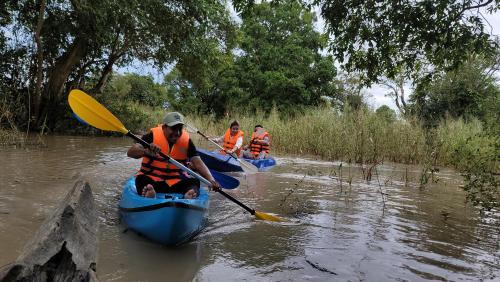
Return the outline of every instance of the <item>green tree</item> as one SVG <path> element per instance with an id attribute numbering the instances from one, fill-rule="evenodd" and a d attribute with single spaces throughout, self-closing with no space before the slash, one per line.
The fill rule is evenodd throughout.
<path id="1" fill-rule="evenodd" d="M 168 104 L 169 108 L 174 110 L 179 111 L 185 114 L 198 112 L 202 107 L 200 99 L 197 97 L 195 89 L 193 88 L 193 84 L 183 77 L 180 70 L 175 67 L 170 73 L 166 75 L 164 79 L 163 86 L 168 89 L 170 100 L 169 98 Z"/>
<path id="2" fill-rule="evenodd" d="M 384 76 L 394 78 L 403 71 L 405 78 L 418 72 L 423 62 L 432 64 L 435 69 L 456 69 L 464 60 L 469 52 L 480 52 L 490 51 L 497 46 L 492 40 L 492 36 L 484 31 L 484 23 L 479 8 L 485 9 L 490 13 L 497 11 L 500 6 L 500 0 L 459 0 L 389 1 L 373 1 L 316 0 L 312 3 L 320 6 L 322 15 L 326 22 L 328 31 L 332 38 L 330 47 L 337 59 L 350 71 L 363 71 L 365 75 L 365 81 L 372 82 Z M 238 7 L 245 8 L 244 4 L 237 1 Z"/>
<path id="3" fill-rule="evenodd" d="M 109 0 L 59 0 L 18 1 L 10 0 L 1 4 L 9 9 L 2 9 L 2 15 L 13 21 L 0 21 L 0 42 L 2 37 L 7 38 L 12 44 L 14 50 L 28 50 L 25 57 L 17 62 L 22 66 L 18 84 L 27 85 L 27 89 L 14 89 L 22 95 L 31 94 L 31 111 L 38 124 L 47 117 L 50 124 L 64 107 L 64 97 L 68 90 L 75 87 L 84 87 L 97 93 L 102 92 L 115 65 L 122 65 L 134 60 L 154 63 L 158 68 L 191 55 L 198 58 L 203 57 L 199 42 L 217 42 L 222 49 L 227 36 L 233 27 L 225 1 L 172 1 L 150 0 L 141 1 Z"/>
<path id="4" fill-rule="evenodd" d="M 248 10 L 242 14 L 242 24 L 236 35 L 238 45 L 232 45 L 233 50 L 223 52 L 208 43 L 203 46 L 212 55 L 202 60 L 185 60 L 176 66 L 176 70 L 166 78 L 166 84 L 175 96 L 174 108 L 214 114 L 220 116 L 238 110 L 270 112 L 274 104 L 282 112 L 293 112 L 305 106 L 323 104 L 323 96 L 338 98 L 337 84 L 333 81 L 336 74 L 332 56 L 321 55 L 321 50 L 326 47 L 326 39 L 313 29 L 314 15 L 297 1 L 284 1 L 277 4 L 264 3 L 248 6 Z"/>
<path id="5" fill-rule="evenodd" d="M 333 80 L 336 73 L 331 56 L 321 54 L 321 50 L 326 47 L 326 39 L 314 30 L 315 15 L 296 1 L 283 1 L 278 4 L 263 3 L 254 5 L 242 16 L 241 37 L 240 49 L 235 61 L 233 69 L 224 72 L 227 82 L 238 84 L 221 85 L 220 92 L 231 93 L 229 104 L 238 107 L 269 112 L 275 104 L 281 112 L 292 112 L 304 106 L 321 104 L 321 96 L 335 97 L 336 89 Z"/>
<path id="6" fill-rule="evenodd" d="M 396 116 L 396 112 L 392 109 L 386 105 L 383 105 L 376 109 L 376 115 L 378 116 L 388 123 L 391 123 L 395 121 Z"/>
<path id="7" fill-rule="evenodd" d="M 459 69 L 447 72 L 438 76 L 432 81 L 427 83 L 423 82 L 418 84 L 414 92 L 411 97 L 412 106 L 412 111 L 429 126 L 434 126 L 438 124 L 441 119 L 447 116 L 454 118 L 463 117 L 476 117 L 485 122 L 492 124 L 500 122 L 499 116 L 500 102 L 500 88 L 496 82 L 495 76 L 488 72 L 491 68 L 491 64 L 485 63 L 485 59 L 475 56 L 473 56 L 462 65 Z"/>
<path id="8" fill-rule="evenodd" d="M 118 99 L 129 102 L 137 102 L 144 105 L 160 108 L 169 100 L 169 95 L 166 89 L 160 84 L 155 83 L 152 76 L 144 76 L 136 74 L 127 74 L 123 75 L 118 75 L 112 78 L 109 87 L 106 87 L 103 93 L 107 100 Z"/>

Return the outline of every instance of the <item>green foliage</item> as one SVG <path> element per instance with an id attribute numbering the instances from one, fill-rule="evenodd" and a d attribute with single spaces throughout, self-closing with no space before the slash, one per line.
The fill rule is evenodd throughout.
<path id="1" fill-rule="evenodd" d="M 140 104 L 161 108 L 164 103 L 168 101 L 168 92 L 162 85 L 156 84 L 151 76 L 143 76 L 136 74 L 126 74 L 124 75 L 118 75 L 112 79 L 108 88 L 103 93 L 107 100 L 119 99 L 130 102 L 134 101 Z"/>
<path id="2" fill-rule="evenodd" d="M 106 107 L 122 121 L 122 123 L 126 124 L 127 128 L 128 129 L 134 132 L 142 133 L 146 132 L 151 128 L 161 123 L 162 120 L 166 112 L 162 108 L 158 107 L 152 107 L 134 102 L 129 102 L 117 100 L 106 104 Z"/>
<path id="3" fill-rule="evenodd" d="M 482 124 L 479 120 L 474 119 L 467 123 L 460 119 L 458 120 L 447 120 L 441 123 L 437 129 L 437 137 L 439 144 L 440 163 L 452 165 L 463 175 L 465 184 L 464 189 L 467 193 L 467 198 L 474 206 L 479 206 L 481 211 L 485 211 L 493 209 L 500 209 L 500 191 L 499 186 L 500 165 L 498 152 L 500 147 L 500 139 L 498 135 L 484 130 Z"/>
<path id="4" fill-rule="evenodd" d="M 367 82 L 377 81 L 382 75 L 394 79 L 397 73 L 405 71 L 406 77 L 420 69 L 423 60 L 440 69 L 454 69 L 459 66 L 470 52 L 475 52 L 479 53 L 492 51 L 494 44 L 492 36 L 484 30 L 484 24 L 482 16 L 478 8 L 482 7 L 490 13 L 499 10 L 500 0 L 488 1 L 465 0 L 461 1 L 454 0 L 424 1 L 350 1 L 336 0 L 332 1 L 320 0 L 314 0 L 313 4 L 319 5 L 332 39 L 330 47 L 338 60 L 350 71 L 363 71 Z"/>
<path id="5" fill-rule="evenodd" d="M 171 98 L 167 89 L 160 84 L 154 82 L 152 76 L 142 76 L 135 74 L 116 75 L 111 79 L 110 83 L 103 93 L 96 97 L 100 101 L 126 125 L 128 129 L 135 131 L 142 131 L 151 127 L 159 123 L 165 112 L 163 107 Z"/>
<path id="6" fill-rule="evenodd" d="M 161 0 L 129 1 L 122 0 L 88 1 L 25 1 L 9 1 L 0 3 L 0 72 L 9 74 L 7 78 L 14 81 L 0 81 L 0 88 L 7 88 L 9 95 L 25 96 L 21 102 L 24 108 L 30 110 L 38 125 L 47 117 L 49 126 L 53 127 L 54 123 L 64 116 L 66 93 L 73 88 L 82 88 L 98 93 L 102 91 L 114 67 L 123 65 L 133 61 L 152 62 L 160 69 L 170 63 L 183 61 L 187 58 L 200 59 L 210 56 L 205 51 L 206 43 L 216 44 L 221 49 L 228 45 L 234 28 L 225 1 L 165 1 Z M 20 120 L 28 120 L 25 110 L 19 112 Z M 139 93 L 135 93 L 139 100 L 145 98 Z M 146 101 L 151 104 L 157 101 Z M 11 65 L 11 61 L 18 65 Z"/>
<path id="7" fill-rule="evenodd" d="M 500 191 L 499 187 L 500 181 L 498 174 L 500 170 L 498 166 L 498 151 L 500 144 L 498 136 L 484 136 L 483 138 L 477 137 L 473 140 L 469 140 L 466 148 L 461 153 L 464 157 L 464 161 L 468 166 L 462 169 L 465 183 L 464 189 L 467 193 L 467 198 L 475 206 L 479 206 L 482 211 L 489 211 L 493 209 L 497 210 L 500 209 Z"/>
<path id="8" fill-rule="evenodd" d="M 476 117 L 484 122 L 488 122 L 492 124 L 500 122 L 499 112 L 500 106 L 500 88 L 496 82 L 495 77 L 487 72 L 490 67 L 482 60 L 478 58 L 472 58 L 464 63 L 459 69 L 447 72 L 437 77 L 429 83 L 425 82 L 419 83 L 411 97 L 413 113 L 423 120 L 427 126 L 436 126 L 440 120 L 447 116 L 454 118 L 463 117 L 467 118 Z"/>
<path id="9" fill-rule="evenodd" d="M 331 56 L 323 56 L 320 52 L 325 46 L 325 39 L 313 29 L 314 15 L 296 1 L 284 1 L 272 5 L 266 2 L 252 6 L 242 17 L 243 22 L 238 34 L 238 47 L 232 52 L 219 53 L 208 60 L 210 64 L 197 64 L 198 68 L 186 68 L 186 63 L 180 64 L 175 72 L 165 79 L 175 97 L 174 108 L 181 108 L 192 111 L 214 114 L 218 117 L 233 111 L 259 111 L 269 113 L 275 104 L 279 112 L 286 114 L 296 112 L 308 106 L 321 104 L 324 100 L 320 97 L 337 97 L 336 87 L 333 81 L 336 73 Z M 218 53 L 212 50 L 213 55 Z"/>
<path id="10" fill-rule="evenodd" d="M 498 158 L 498 150 L 500 146 L 500 140 L 498 136 L 482 129 L 482 125 L 478 120 L 474 120 L 470 123 L 465 124 L 461 119 L 456 121 L 446 122 L 439 126 L 440 131 L 448 132 L 444 139 L 441 135 L 442 149 L 447 150 L 450 158 L 449 162 L 464 176 L 464 189 L 467 193 L 467 199 L 475 205 L 480 207 L 482 211 L 500 208 L 500 191 L 498 187 L 499 181 L 498 177 L 500 169 Z"/>
<path id="11" fill-rule="evenodd" d="M 243 15 L 243 23 L 241 27 L 242 37 L 240 46 L 242 54 L 236 58 L 234 73 L 237 79 L 239 91 L 231 91 L 235 94 L 239 94 L 230 103 L 252 110 L 258 110 L 269 112 L 275 104 L 280 112 L 293 112 L 302 106 L 317 105 L 320 101 L 321 96 L 334 97 L 336 93 L 332 81 L 336 73 L 333 63 L 333 59 L 329 56 L 322 56 L 319 51 L 325 47 L 325 40 L 318 32 L 314 31 L 314 15 L 303 7 L 296 1 L 283 1 L 274 5 L 266 2 L 253 6 L 251 10 Z M 232 89 L 232 85 L 226 88 Z"/>
<path id="12" fill-rule="evenodd" d="M 396 112 L 392 109 L 386 105 L 382 105 L 376 110 L 376 114 L 381 118 L 387 122 L 387 123 L 391 123 L 395 121 L 396 117 Z"/>
<path id="13" fill-rule="evenodd" d="M 92 95 L 123 122 L 128 129 L 137 132 L 142 132 L 159 123 L 160 123 L 165 113 L 164 105 L 171 100 L 171 96 L 167 89 L 160 84 L 154 82 L 151 76 L 142 76 L 135 74 L 115 75 L 102 93 Z M 68 107 L 66 111 L 66 115 L 60 117 L 54 128 L 55 131 L 76 134 L 111 134 L 108 132 L 102 132 L 90 126 L 78 122 Z"/>
<path id="14" fill-rule="evenodd" d="M 167 89 L 170 94 L 170 99 L 168 102 L 169 108 L 183 113 L 188 113 L 193 114 L 199 112 L 200 109 L 204 107 L 200 98 L 196 96 L 197 93 L 194 89 L 193 84 L 188 81 L 182 76 L 181 72 L 178 68 L 174 68 L 170 73 L 165 76 L 163 86 Z"/>

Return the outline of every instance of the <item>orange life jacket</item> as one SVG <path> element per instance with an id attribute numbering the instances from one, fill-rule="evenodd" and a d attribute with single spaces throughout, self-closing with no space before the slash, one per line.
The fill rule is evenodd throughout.
<path id="1" fill-rule="evenodd" d="M 142 159 L 141 169 L 136 175 L 144 174 L 146 175 L 155 181 L 166 181 L 167 185 L 171 186 L 177 183 L 182 179 L 188 178 L 188 175 L 179 168 L 171 163 L 166 159 L 160 156 L 151 157 L 144 155 Z M 170 149 L 169 146 L 168 141 L 165 136 L 161 125 L 151 129 L 153 136 L 153 143 L 161 148 L 161 152 L 184 165 L 187 163 L 188 158 L 187 154 L 190 137 L 188 132 L 184 130 L 175 144 Z"/>
<path id="2" fill-rule="evenodd" d="M 232 150 L 236 144 L 237 141 L 239 137 L 244 137 L 244 132 L 240 130 L 238 131 L 236 135 L 232 136 L 231 134 L 231 130 L 229 128 L 224 135 L 224 140 L 223 147 L 226 151 L 228 150 Z M 235 151 L 235 154 L 238 155 L 240 154 L 241 149 L 239 149 Z M 223 154 L 226 154 L 224 150 L 219 151 Z"/>
<path id="3" fill-rule="evenodd" d="M 267 154 L 269 154 L 270 146 L 270 136 L 268 132 L 264 130 L 264 132 L 257 136 L 255 132 L 252 133 L 250 145 L 250 149 L 252 154 L 256 156 L 260 154 L 261 151 L 263 151 Z M 269 144 L 265 145 L 259 144 L 257 144 L 253 141 L 260 140 L 264 140 L 265 136 L 269 138 Z"/>

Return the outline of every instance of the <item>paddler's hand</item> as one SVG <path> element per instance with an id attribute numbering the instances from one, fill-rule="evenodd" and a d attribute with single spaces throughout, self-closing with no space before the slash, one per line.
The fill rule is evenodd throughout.
<path id="1" fill-rule="evenodd" d="M 214 179 L 213 178 L 208 181 L 212 184 L 208 187 L 212 190 L 215 191 L 219 191 L 221 188 L 220 184 Z"/>
<path id="2" fill-rule="evenodd" d="M 161 148 L 155 144 L 150 144 L 150 146 L 149 148 L 145 148 L 145 152 L 144 150 L 145 155 L 149 156 L 150 157 L 154 157 L 160 152 Z"/>

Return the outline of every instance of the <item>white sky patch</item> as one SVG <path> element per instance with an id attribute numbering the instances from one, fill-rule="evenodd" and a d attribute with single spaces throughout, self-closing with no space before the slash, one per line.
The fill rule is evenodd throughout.
<path id="1" fill-rule="evenodd" d="M 148 63 L 139 61 L 134 58 L 133 62 L 126 66 L 116 69 L 116 73 L 120 74 L 131 73 L 136 73 L 142 75 L 147 75 L 152 76 L 156 83 L 163 83 L 165 74 L 167 74 L 174 68 L 175 64 L 167 65 L 163 70 L 155 67 L 153 63 Z"/>

